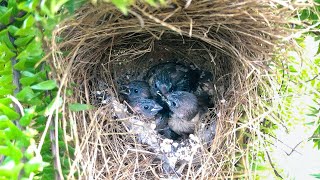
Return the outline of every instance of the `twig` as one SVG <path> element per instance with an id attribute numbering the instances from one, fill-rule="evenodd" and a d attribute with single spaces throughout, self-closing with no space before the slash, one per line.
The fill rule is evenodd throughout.
<path id="1" fill-rule="evenodd" d="M 50 136 L 51 148 L 52 154 L 54 158 L 53 162 L 54 164 L 54 166 L 57 171 L 55 171 L 55 178 L 58 179 L 63 179 L 62 171 L 61 166 L 60 158 L 59 153 L 59 148 L 58 141 L 59 143 L 58 134 L 58 127 L 56 124 L 58 120 L 57 121 L 58 114 L 56 114 L 54 118 L 56 123 L 54 125 L 52 121 L 50 121 L 50 127 L 53 127 L 53 129 L 50 129 L 50 133 L 49 131 Z M 49 94 L 51 100 L 52 99 L 53 99 L 52 93 L 48 91 L 45 92 L 48 97 Z M 41 71 L 44 71 L 45 63 L 43 63 L 42 62 Z M 46 72 L 46 79 L 49 79 L 48 72 Z"/>
<path id="2" fill-rule="evenodd" d="M 304 29 L 300 31 L 285 38 L 286 41 L 291 40 L 289 39 L 301 37 L 302 34 L 305 33 L 309 32 L 311 29 L 315 28 L 320 25 L 320 22 L 318 22 L 313 25 L 309 26 Z M 315 31 L 318 32 L 319 32 L 319 30 Z"/>
<path id="3" fill-rule="evenodd" d="M 303 141 L 300 141 L 299 143 L 294 146 L 294 148 L 292 148 L 290 153 L 286 153 L 289 157 L 294 151 L 298 152 L 295 150 Z M 300 152 L 299 154 L 301 154 Z"/>
<path id="4" fill-rule="evenodd" d="M 293 151 L 294 151 L 299 154 L 302 155 L 302 153 L 298 152 L 300 151 L 295 150 L 295 147 L 293 148 L 288 145 L 279 139 L 269 134 L 268 135 L 281 143 L 292 150 Z"/>
<path id="5" fill-rule="evenodd" d="M 269 154 L 268 151 L 265 150 L 269 163 L 273 169 L 274 172 L 276 176 L 280 178 L 280 179 L 284 179 L 283 178 L 278 172 L 275 168 L 273 164 Z"/>
<path id="6" fill-rule="evenodd" d="M 304 82 L 306 82 L 306 83 L 314 80 L 318 77 L 319 77 L 320 73 L 318 74 L 312 78 Z"/>
<path id="7" fill-rule="evenodd" d="M 135 16 L 136 16 L 139 21 L 141 28 L 144 28 L 144 21 L 142 17 L 137 13 L 129 9 L 128 12 Z"/>
<path id="8" fill-rule="evenodd" d="M 134 5 L 135 9 L 136 7 L 141 13 L 142 11 L 142 14 L 153 20 L 157 23 L 161 24 L 161 25 L 170 29 L 176 32 L 180 35 L 182 35 L 182 31 L 174 26 L 167 23 L 161 20 L 146 12 L 138 7 L 139 6 Z"/>
<path id="9" fill-rule="evenodd" d="M 186 5 L 185 3 L 184 9 L 187 9 L 191 4 L 192 0 L 187 0 Z"/>
<path id="10" fill-rule="evenodd" d="M 11 95 L 6 96 L 8 97 L 14 102 L 14 106 L 16 106 L 19 110 L 20 113 L 21 111 L 21 115 L 24 116 L 23 106 L 21 104 L 16 97 L 15 97 Z"/>
<path id="11" fill-rule="evenodd" d="M 60 96 L 62 89 L 62 88 L 64 85 L 68 76 L 76 55 L 79 49 L 81 44 L 85 41 L 85 38 L 81 40 L 81 41 L 76 48 L 74 53 L 72 57 L 71 57 L 69 62 L 67 66 L 64 74 L 63 75 L 60 86 L 57 93 L 55 100 L 53 103 L 55 106 L 58 102 L 58 100 Z M 46 135 L 50 126 L 50 124 L 53 114 L 54 109 L 48 113 L 49 115 L 47 120 L 45 129 L 40 139 L 39 144 L 37 148 L 38 152 L 42 152 L 41 151 L 45 138 Z"/>

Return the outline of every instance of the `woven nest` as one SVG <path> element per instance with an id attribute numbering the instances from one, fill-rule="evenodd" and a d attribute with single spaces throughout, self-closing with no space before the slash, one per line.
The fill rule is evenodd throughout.
<path id="1" fill-rule="evenodd" d="M 268 73 L 268 68 L 275 45 L 285 32 L 284 26 L 288 11 L 278 8 L 270 1 L 245 0 L 241 1 L 225 0 L 183 2 L 172 3 L 166 8 L 152 8 L 138 3 L 132 7 L 127 17 L 112 6 L 104 4 L 95 7 L 89 4 L 83 7 L 71 18 L 61 24 L 54 33 L 54 37 L 63 38 L 62 42 L 53 44 L 53 71 L 61 86 L 60 93 L 64 98 L 63 125 L 65 141 L 77 149 L 69 162 L 70 168 L 68 178 L 95 179 L 130 179 L 134 178 L 149 179 L 164 177 L 215 178 L 223 179 L 235 177 L 241 173 L 251 176 L 249 172 L 238 172 L 238 167 L 249 170 L 249 159 L 255 156 L 249 154 L 249 149 L 253 144 L 264 112 L 262 100 L 268 97 L 266 92 L 270 86 L 263 77 Z M 207 127 L 215 127 L 213 136 L 205 143 L 200 140 L 197 145 L 193 160 L 173 163 L 173 174 L 164 170 L 164 154 L 150 147 L 150 143 L 141 141 L 126 125 L 134 115 L 126 111 L 127 107 L 118 94 L 120 86 L 131 80 L 141 79 L 149 68 L 164 61 L 178 61 L 185 64 L 190 64 L 212 73 L 214 77 L 213 83 L 215 92 L 214 105 L 202 119 L 201 125 Z M 68 110 L 69 103 L 91 104 L 96 107 L 90 110 L 77 112 Z M 158 143 L 173 143 L 160 138 Z M 191 139 L 187 143 L 192 144 Z"/>

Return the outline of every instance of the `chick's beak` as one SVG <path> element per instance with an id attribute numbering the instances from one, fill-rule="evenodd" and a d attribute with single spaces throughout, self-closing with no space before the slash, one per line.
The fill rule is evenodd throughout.
<path id="1" fill-rule="evenodd" d="M 154 112 L 157 111 L 155 112 L 162 110 L 163 108 L 163 107 L 159 105 L 155 105 L 151 110 L 153 112 Z"/>
<path id="2" fill-rule="evenodd" d="M 164 94 L 163 95 L 161 91 L 157 91 L 156 93 L 163 101 L 165 99 L 165 95 Z"/>
<path id="3" fill-rule="evenodd" d="M 122 90 L 119 92 L 122 94 L 128 95 L 129 93 L 130 92 L 126 89 Z"/>
<path id="4" fill-rule="evenodd" d="M 170 102 L 167 98 L 166 101 L 165 101 L 168 106 L 170 107 L 171 105 L 171 100 Z"/>
<path id="5" fill-rule="evenodd" d="M 164 85 L 163 84 L 160 88 L 161 93 L 164 97 L 165 96 L 168 94 L 168 88 Z"/>
<path id="6" fill-rule="evenodd" d="M 161 98 L 162 101 L 168 104 L 167 94 L 163 94 L 159 91 L 157 91 L 157 95 Z"/>
<path id="7" fill-rule="evenodd" d="M 128 86 L 124 85 L 126 86 L 121 87 L 124 89 L 120 90 L 121 95 L 122 94 L 129 95 L 130 94 L 130 90 Z"/>

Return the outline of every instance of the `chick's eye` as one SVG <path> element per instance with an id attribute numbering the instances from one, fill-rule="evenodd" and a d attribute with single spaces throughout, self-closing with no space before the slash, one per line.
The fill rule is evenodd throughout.
<path id="1" fill-rule="evenodd" d="M 149 106 L 147 105 L 146 104 L 143 108 L 147 110 L 148 108 L 149 110 Z"/>
<path id="2" fill-rule="evenodd" d="M 134 93 L 138 93 L 139 92 L 138 89 L 134 89 Z"/>
<path id="3" fill-rule="evenodd" d="M 154 87 L 157 88 L 157 84 L 155 82 Z"/>
<path id="4" fill-rule="evenodd" d="M 177 105 L 173 100 L 171 103 L 173 107 L 176 107 Z"/>

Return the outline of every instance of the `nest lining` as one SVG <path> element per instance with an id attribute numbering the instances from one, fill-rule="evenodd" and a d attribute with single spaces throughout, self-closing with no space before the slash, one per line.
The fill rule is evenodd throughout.
<path id="1" fill-rule="evenodd" d="M 197 163 L 189 162 L 173 168 L 180 168 L 179 174 L 173 176 L 198 178 L 211 177 L 232 177 L 235 170 L 235 164 L 241 157 L 234 155 L 243 151 L 239 145 L 236 131 L 239 127 L 239 121 L 243 113 L 239 108 L 255 108 L 252 102 L 259 101 L 257 89 L 261 79 L 261 74 L 266 73 L 265 68 L 273 48 L 273 44 L 284 30 L 278 27 L 283 22 L 275 11 L 270 11 L 270 6 L 264 1 L 251 1 L 247 0 L 242 2 L 224 1 L 204 1 L 192 3 L 186 10 L 181 2 L 174 7 L 156 10 L 140 5 L 136 5 L 129 16 L 122 15 L 114 8 L 109 6 L 95 7 L 88 5 L 79 10 L 74 19 L 65 22 L 56 32 L 56 37 L 64 37 L 64 42 L 53 47 L 57 52 L 66 51 L 71 52 L 65 58 L 59 53 L 55 53 L 55 60 L 53 66 L 56 71 L 57 78 L 69 88 L 73 88 L 74 95 L 67 98 L 70 103 L 78 102 L 96 105 L 96 109 L 84 112 L 74 112 L 66 111 L 64 115 L 72 123 L 76 124 L 76 128 L 68 127 L 71 134 L 79 134 L 74 137 L 76 144 L 76 159 L 72 160 L 69 178 L 74 177 L 77 170 L 83 178 L 103 179 L 108 178 L 152 178 L 167 177 L 168 173 L 164 171 L 159 154 L 146 143 L 141 143 L 125 124 L 136 119 L 126 112 L 118 93 L 119 87 L 129 81 L 142 78 L 146 71 L 154 65 L 166 61 L 177 61 L 185 64 L 194 65 L 201 69 L 209 71 L 214 75 L 215 99 L 215 106 L 211 108 L 202 121 L 206 125 L 216 124 L 215 138 L 205 146 L 201 143 L 195 143 L 198 139 L 192 139 L 185 143 L 196 144 L 198 155 Z M 160 141 L 169 144 L 174 142 Z"/>

